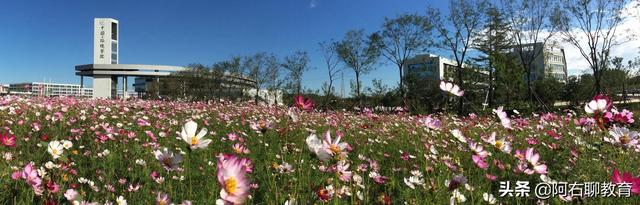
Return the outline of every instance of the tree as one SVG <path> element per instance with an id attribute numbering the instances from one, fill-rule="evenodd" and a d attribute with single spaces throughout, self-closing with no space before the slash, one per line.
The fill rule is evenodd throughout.
<path id="1" fill-rule="evenodd" d="M 482 28 L 482 21 L 481 17 L 486 3 L 484 1 L 466 0 L 449 0 L 449 11 L 447 15 L 443 16 L 440 11 L 434 8 L 429 8 L 428 15 L 432 17 L 431 22 L 438 34 L 441 40 L 439 47 L 451 52 L 457 64 L 455 82 L 464 90 L 463 71 L 463 66 L 468 50 L 472 47 L 472 42 L 478 30 Z M 463 101 L 459 98 L 458 105 L 458 112 L 460 115 L 463 111 Z"/>
<path id="2" fill-rule="evenodd" d="M 492 5 L 486 11 L 484 15 L 486 23 L 482 31 L 478 33 L 473 47 L 483 54 L 473 59 L 477 62 L 483 63 L 489 72 L 488 81 L 488 94 L 486 102 L 489 107 L 493 107 L 495 97 L 496 83 L 500 78 L 497 72 L 498 68 L 504 68 L 506 57 L 502 52 L 512 44 L 509 35 L 510 27 L 501 11 L 499 9 Z"/>
<path id="3" fill-rule="evenodd" d="M 432 27 L 429 21 L 427 21 L 425 17 L 414 14 L 404 14 L 391 19 L 385 18 L 381 31 L 373 35 L 380 39 L 375 41 L 380 50 L 382 55 L 397 66 L 399 73 L 399 89 L 401 98 L 405 101 L 405 96 L 403 69 L 407 60 L 413 56 L 416 52 L 426 51 L 427 47 L 431 44 L 431 40 L 429 37 Z"/>
<path id="4" fill-rule="evenodd" d="M 337 43 L 336 49 L 339 59 L 348 67 L 353 70 L 355 77 L 355 87 L 356 101 L 359 106 L 361 103 L 361 84 L 360 77 L 368 73 L 373 70 L 373 66 L 380 54 L 379 50 L 376 45 L 375 38 L 369 37 L 368 38 L 364 36 L 364 30 L 353 30 L 347 32 L 342 40 Z"/>
<path id="5" fill-rule="evenodd" d="M 252 55 L 245 57 L 241 65 L 248 70 L 248 76 L 255 81 L 254 86 L 255 92 L 254 96 L 255 104 L 257 104 L 260 98 L 259 93 L 261 89 L 265 86 L 265 82 L 269 81 L 269 77 L 270 76 L 266 75 L 268 64 L 269 62 L 273 62 L 273 59 L 276 58 L 273 54 L 269 54 L 263 52 Z"/>
<path id="6" fill-rule="evenodd" d="M 306 51 L 296 51 L 293 55 L 285 57 L 282 66 L 284 69 L 288 70 L 289 78 L 294 88 L 296 95 L 300 95 L 301 89 L 302 89 L 301 84 L 303 73 L 309 69 L 308 65 L 309 59 L 308 55 Z"/>
<path id="7" fill-rule="evenodd" d="M 328 82 L 324 83 L 322 87 L 324 94 L 324 107 L 326 107 L 330 102 L 333 95 L 333 82 L 335 79 L 337 74 L 343 70 L 338 67 L 339 60 L 337 54 L 336 46 L 337 42 L 331 41 L 329 42 L 323 42 L 319 43 L 320 47 L 319 49 L 323 56 L 324 62 L 326 66 L 328 74 Z"/>
<path id="8" fill-rule="evenodd" d="M 223 81 L 225 74 L 229 66 L 228 67 L 229 62 L 225 60 L 226 61 L 221 61 L 213 64 L 211 67 L 211 75 L 213 78 L 212 83 L 215 83 L 214 87 L 216 91 L 215 90 L 218 101 L 222 98 Z"/>
<path id="9" fill-rule="evenodd" d="M 618 35 L 618 26 L 625 20 L 624 10 L 629 1 L 627 0 L 565 0 L 561 3 L 565 11 L 561 17 L 556 19 L 554 23 L 557 25 L 564 40 L 579 50 L 580 53 L 589 64 L 592 71 L 595 82 L 595 90 L 597 95 L 602 92 L 602 87 L 601 83 L 602 77 L 602 73 L 610 59 L 610 52 L 612 48 L 632 39 L 636 36 L 632 35 Z"/>
<path id="10" fill-rule="evenodd" d="M 268 90 L 273 96 L 274 102 L 274 106 L 278 106 L 278 99 L 280 95 L 281 97 L 282 91 L 282 87 L 285 82 L 285 79 L 281 78 L 281 74 L 282 70 L 281 64 L 275 56 L 267 57 L 265 66 L 266 83 L 265 83 Z"/>
<path id="11" fill-rule="evenodd" d="M 553 36 L 557 29 L 552 22 L 557 18 L 559 12 L 557 8 L 548 0 L 502 0 L 502 9 L 511 26 L 511 37 L 513 40 L 513 52 L 516 57 L 520 59 L 520 65 L 525 70 L 526 87 L 527 95 L 529 99 L 530 106 L 532 106 L 533 100 L 532 78 L 533 62 L 542 54 L 549 39 Z"/>

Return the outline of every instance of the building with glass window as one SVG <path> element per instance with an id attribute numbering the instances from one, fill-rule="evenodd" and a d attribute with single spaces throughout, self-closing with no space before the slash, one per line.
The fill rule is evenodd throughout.
<path id="1" fill-rule="evenodd" d="M 446 58 L 430 54 L 425 54 L 421 55 L 418 55 L 412 58 L 408 59 L 403 68 L 403 75 L 406 77 L 412 77 L 420 79 L 427 79 L 437 81 L 444 80 L 453 81 L 452 77 L 455 72 L 455 68 L 458 66 L 457 61 Z M 468 65 L 463 63 L 463 67 L 471 67 Z"/>
<path id="2" fill-rule="evenodd" d="M 30 82 L 26 83 L 22 83 L 10 84 L 8 88 L 9 94 L 16 95 L 36 96 L 41 97 L 71 96 L 76 97 L 92 97 L 93 89 L 89 88 L 83 88 L 78 84 L 62 84 L 56 83 L 34 82 Z"/>
<path id="3" fill-rule="evenodd" d="M 546 43 L 543 49 L 542 43 L 536 43 L 534 44 L 530 44 L 524 45 L 522 49 L 524 50 L 525 56 L 533 56 L 537 57 L 533 60 L 531 70 L 531 81 L 541 80 L 548 76 L 556 79 L 561 82 L 566 82 L 567 78 L 567 65 L 564 48 L 552 43 Z M 519 58 L 518 48 L 514 47 L 508 52 L 515 58 Z M 531 52 L 539 52 L 535 55 L 532 55 Z M 516 61 L 520 63 L 520 60 Z"/>

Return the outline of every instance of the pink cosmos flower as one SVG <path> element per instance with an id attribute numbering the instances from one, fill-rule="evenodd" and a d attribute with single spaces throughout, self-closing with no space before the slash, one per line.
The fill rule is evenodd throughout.
<path id="1" fill-rule="evenodd" d="M 621 112 L 615 109 L 611 109 L 611 111 L 609 112 L 605 112 L 604 116 L 603 117 L 605 121 L 605 122 L 610 123 L 631 124 L 634 122 L 633 116 L 633 112 L 631 112 L 625 109 Z"/>
<path id="2" fill-rule="evenodd" d="M 482 169 L 485 169 L 485 171 L 488 167 L 488 162 L 487 164 L 486 159 L 481 157 L 477 155 L 472 155 L 472 159 L 476 165 L 477 166 Z"/>
<path id="3" fill-rule="evenodd" d="M 243 204 L 246 200 L 250 192 L 250 185 L 246 175 L 246 170 L 245 166 L 240 159 L 233 155 L 225 155 L 219 156 L 218 163 L 218 169 L 217 176 L 219 184 L 223 187 L 220 192 L 220 196 L 224 201 L 235 204 Z"/>
<path id="4" fill-rule="evenodd" d="M 267 120 L 262 120 L 258 121 L 254 121 L 250 122 L 250 128 L 255 131 L 259 133 L 264 133 L 268 130 L 272 128 L 273 126 L 271 122 Z"/>
<path id="5" fill-rule="evenodd" d="M 232 147 L 234 151 L 235 152 L 237 153 L 235 154 L 246 154 L 250 153 L 250 150 L 245 146 L 239 143 L 235 143 Z"/>
<path id="6" fill-rule="evenodd" d="M 230 141 L 234 141 L 238 139 L 238 135 L 235 133 L 229 133 L 228 135 L 227 133 L 227 137 Z"/>
<path id="7" fill-rule="evenodd" d="M 505 153 L 510 154 L 511 150 L 512 150 L 511 143 L 504 138 L 500 139 L 496 139 L 496 132 L 492 132 L 492 133 L 488 138 L 484 139 L 483 140 L 487 143 L 491 144 L 492 145 L 497 149 Z"/>
<path id="8" fill-rule="evenodd" d="M 16 145 L 16 139 L 15 135 L 11 135 L 7 132 L 3 132 L 5 133 L 0 134 L 0 141 L 4 146 L 11 147 L 15 147 Z"/>
<path id="9" fill-rule="evenodd" d="M 503 107 L 501 106 L 497 108 L 499 109 L 494 109 L 493 112 L 497 115 L 503 126 L 504 127 L 508 129 L 512 129 L 512 126 L 511 121 L 508 117 L 506 112 L 503 111 Z"/>
<path id="10" fill-rule="evenodd" d="M 77 197 L 78 196 L 78 192 L 73 189 L 69 189 L 65 191 L 64 195 L 66 199 L 70 201 L 74 201 Z"/>
<path id="11" fill-rule="evenodd" d="M 468 145 L 470 149 L 473 153 L 473 154 L 478 156 L 482 158 L 486 158 L 489 154 L 480 144 L 472 141 L 470 141 Z"/>
<path id="12" fill-rule="evenodd" d="M 337 166 L 336 167 L 336 172 L 338 175 L 340 180 L 344 182 L 348 182 L 351 181 L 352 173 L 352 172 L 348 170 L 348 169 L 350 165 L 343 160 L 343 161 L 338 162 Z"/>
<path id="13" fill-rule="evenodd" d="M 615 127 L 608 132 L 612 136 L 610 137 L 604 137 L 603 140 L 612 144 L 617 144 L 624 147 L 633 147 L 639 144 L 638 136 L 638 132 L 628 130 L 627 128 L 617 127 L 613 126 Z"/>
<path id="14" fill-rule="evenodd" d="M 419 123 L 425 126 L 430 129 L 435 130 L 439 130 L 441 127 L 441 123 L 439 119 L 433 118 L 429 115 L 429 116 L 422 118 L 419 119 Z"/>
<path id="15" fill-rule="evenodd" d="M 166 193 L 160 192 L 157 193 L 156 201 L 156 205 L 167 205 L 171 204 L 171 201 L 169 197 Z"/>
<path id="16" fill-rule="evenodd" d="M 619 170 L 615 169 L 611 178 L 612 183 L 620 184 L 621 183 L 630 183 L 631 185 L 631 192 L 637 195 L 640 195 L 640 177 L 633 177 L 629 172 L 625 172 L 621 177 Z"/>
<path id="17" fill-rule="evenodd" d="M 323 146 L 326 151 L 332 155 L 339 155 L 346 154 L 345 150 L 348 146 L 349 145 L 345 142 L 340 142 L 340 141 L 342 137 L 342 133 L 338 131 L 336 133 L 336 137 L 333 141 L 331 135 L 329 129 L 325 134 L 323 142 Z"/>
<path id="18" fill-rule="evenodd" d="M 310 111 L 312 110 L 314 105 L 313 101 L 309 98 L 305 98 L 299 95 L 294 97 L 294 101 L 295 106 L 301 109 L 306 111 Z"/>
<path id="19" fill-rule="evenodd" d="M 525 153 L 525 158 L 528 163 L 532 168 L 528 167 L 523 172 L 530 175 L 534 173 L 542 174 L 546 174 L 547 172 L 547 167 L 546 165 L 539 162 L 539 158 L 540 158 L 539 154 L 534 151 L 534 148 L 528 148 Z"/>
<path id="20" fill-rule="evenodd" d="M 19 171 L 13 173 L 12 175 L 12 179 L 16 180 L 20 179 L 24 179 L 25 180 L 27 184 L 31 185 L 36 195 L 40 195 L 43 193 L 44 189 L 42 186 L 42 180 L 35 169 L 33 167 L 33 162 L 29 162 L 31 163 L 26 164 L 24 168 L 21 172 Z"/>

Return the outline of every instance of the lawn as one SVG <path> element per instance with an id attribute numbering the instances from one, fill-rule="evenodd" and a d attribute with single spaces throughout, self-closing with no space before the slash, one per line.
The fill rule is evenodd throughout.
<path id="1" fill-rule="evenodd" d="M 635 132 L 624 128 L 636 124 L 627 118 L 602 118 L 606 108 L 590 113 L 544 113 L 509 116 L 497 107 L 493 115 L 477 116 L 473 114 L 460 116 L 438 113 L 426 116 L 416 116 L 401 112 L 389 113 L 375 113 L 365 109 L 359 112 L 319 112 L 305 106 L 287 108 L 236 102 L 177 102 L 142 100 L 103 100 L 64 98 L 29 98 L 1 97 L 0 101 L 1 153 L 0 172 L 0 204 L 78 204 L 94 202 L 101 204 L 215 204 L 404 204 L 520 204 L 578 202 L 593 204 L 640 204 L 639 153 L 638 138 Z M 535 187 L 545 185 L 565 188 L 546 194 Z"/>

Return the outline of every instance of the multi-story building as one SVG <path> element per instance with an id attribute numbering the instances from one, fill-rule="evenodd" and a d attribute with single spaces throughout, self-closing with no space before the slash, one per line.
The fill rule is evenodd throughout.
<path id="1" fill-rule="evenodd" d="M 452 77 L 458 64 L 455 60 L 453 60 L 438 56 L 429 54 L 425 54 L 421 55 L 418 55 L 408 60 L 403 67 L 404 76 L 409 77 L 413 77 L 421 79 L 426 79 L 438 81 L 443 80 L 453 81 Z M 470 65 L 465 64 L 461 65 L 465 68 L 471 67 Z"/>
<path id="2" fill-rule="evenodd" d="M 86 97 L 92 97 L 93 89 L 89 88 L 83 88 L 78 84 L 62 84 L 56 83 L 34 82 L 27 83 L 18 83 L 9 85 L 9 94 L 46 97 L 63 96 Z"/>
<path id="3" fill-rule="evenodd" d="M 536 58 L 532 61 L 531 74 L 531 81 L 541 80 L 547 77 L 551 77 L 565 83 L 567 79 L 567 65 L 564 48 L 551 43 L 546 43 L 543 50 L 542 43 L 526 44 L 521 48 L 525 51 L 523 56 L 532 56 Z M 519 58 L 519 47 L 512 47 L 509 52 L 515 58 Z M 530 52 L 538 52 L 534 55 Z"/>
<path id="4" fill-rule="evenodd" d="M 3 95 L 8 94 L 9 90 L 9 86 L 7 85 L 0 84 L 0 95 Z"/>

